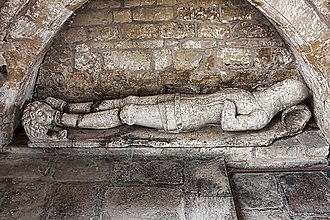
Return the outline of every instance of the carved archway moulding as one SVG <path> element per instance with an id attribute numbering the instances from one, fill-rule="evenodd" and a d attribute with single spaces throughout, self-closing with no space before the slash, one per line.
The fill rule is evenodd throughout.
<path id="1" fill-rule="evenodd" d="M 42 0 L 30 1 L 24 1 L 8 0 L 2 7 L 0 11 L 0 17 L 3 21 L 0 27 L 1 46 L 0 55 L 0 66 L 6 66 L 7 73 L 4 80 L 0 78 L 0 107 L 1 111 L 0 120 L 0 144 L 4 145 L 10 143 L 14 130 L 20 119 L 22 107 L 32 96 L 38 69 L 45 52 L 51 41 L 63 24 L 71 15 L 77 9 L 88 0 L 64 0 L 46 1 Z M 300 66 L 303 77 L 313 93 L 314 112 L 319 126 L 330 142 L 330 119 L 322 116 L 330 114 L 330 93 L 329 84 L 330 62 L 329 57 L 330 35 L 330 29 L 326 21 L 317 14 L 312 6 L 307 5 L 307 1 L 301 0 L 280 1 L 276 0 L 247 0 L 267 17 L 277 29 L 293 51 Z"/>

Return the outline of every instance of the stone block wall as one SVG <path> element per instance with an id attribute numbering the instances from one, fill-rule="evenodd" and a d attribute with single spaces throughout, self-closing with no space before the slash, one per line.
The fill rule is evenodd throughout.
<path id="1" fill-rule="evenodd" d="M 237 87 L 253 90 L 287 78 L 300 78 L 294 57 L 274 28 L 258 11 L 243 0 L 216 0 L 210 1 L 200 0 L 196 1 L 182 0 L 128 0 L 122 1 L 110 0 L 94 0 L 89 2 L 72 16 L 56 37 L 41 66 L 37 83 L 36 96 L 41 99 L 50 96 L 58 97 L 70 101 L 85 101 L 124 97 L 128 95 L 146 95 L 177 92 L 194 93 L 208 93 L 217 91 L 224 87 Z"/>

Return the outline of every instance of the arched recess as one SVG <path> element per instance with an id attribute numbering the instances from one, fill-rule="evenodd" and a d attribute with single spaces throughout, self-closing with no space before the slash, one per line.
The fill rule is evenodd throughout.
<path id="1" fill-rule="evenodd" d="M 313 93 L 313 111 L 318 125 L 330 143 L 330 121 L 329 117 L 330 113 L 330 27 L 330 23 L 329 19 L 330 11 L 327 1 L 316 0 L 312 1 L 304 0 L 291 0 L 287 1 L 269 0 L 247 0 L 266 16 L 274 25 L 287 43 L 294 54 L 301 69 L 302 74 L 306 83 Z M 317 6 L 323 6 L 320 4 L 324 4 L 326 15 L 322 14 Z"/>
<path id="2" fill-rule="evenodd" d="M 0 145 L 8 144 L 12 138 L 14 130 L 20 119 L 21 111 L 25 102 L 32 97 L 34 87 L 38 69 L 47 48 L 55 35 L 63 24 L 77 8 L 78 8 L 88 0 L 55 0 L 51 1 L 41 0 L 21 1 L 23 5 L 16 6 L 17 10 L 13 12 L 6 12 L 10 18 L 7 21 L 5 27 L 0 27 L 1 46 L 0 59 L 6 66 L 7 73 L 5 82 L 3 82 L 0 88 L 0 109 L 1 113 L 0 118 Z M 330 138 L 330 123 L 324 115 L 329 115 L 330 111 L 329 94 L 329 77 L 326 73 L 330 74 L 328 50 L 330 42 L 329 37 L 330 29 L 304 0 L 279 1 L 275 0 L 247 0 L 272 21 L 274 25 L 290 45 L 301 67 L 302 72 L 306 82 L 313 92 L 314 100 L 314 111 L 319 125 L 329 142 Z M 0 16 L 5 5 L 15 2 L 15 0 L 8 0 L 0 11 Z"/>
<path id="3" fill-rule="evenodd" d="M 21 113 L 24 103 L 32 97 L 38 69 L 43 58 L 46 50 L 51 41 L 63 24 L 72 14 L 77 9 L 88 0 L 24 0 L 20 1 L 14 0 L 7 0 L 2 6 L 0 10 L 0 65 L 6 67 L 6 76 L 2 76 L 0 80 L 0 145 L 3 146 L 9 143 L 12 139 L 14 131 L 20 120 Z"/>

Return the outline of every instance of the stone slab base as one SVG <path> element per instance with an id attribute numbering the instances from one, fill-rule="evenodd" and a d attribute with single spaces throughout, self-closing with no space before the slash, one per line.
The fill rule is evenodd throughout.
<path id="1" fill-rule="evenodd" d="M 323 167 L 328 165 L 329 145 L 319 130 L 307 130 L 302 133 L 292 137 L 283 138 L 275 141 L 270 145 L 266 146 L 250 146 L 246 147 L 238 146 L 223 146 L 209 145 L 215 137 L 205 138 L 204 146 L 199 138 L 199 145 L 194 145 L 194 138 L 190 141 L 187 140 L 179 145 L 172 145 L 168 139 L 161 138 L 157 139 L 154 137 L 151 139 L 138 140 L 128 135 L 126 142 L 123 142 L 122 134 L 117 133 L 117 139 L 113 137 L 112 141 L 102 145 L 98 142 L 90 145 L 90 141 L 78 141 L 85 147 L 66 147 L 57 142 L 56 144 L 52 143 L 42 143 L 34 144 L 34 147 L 27 147 L 27 139 L 23 137 L 19 137 L 17 141 L 2 149 L 3 153 L 21 153 L 25 154 L 44 153 L 70 154 L 95 155 L 104 155 L 123 156 L 131 158 L 135 156 L 176 157 L 204 158 L 224 157 L 228 167 L 248 169 L 285 168 L 304 167 Z M 120 137 L 123 144 L 117 144 Z M 85 137 L 81 131 L 79 138 Z M 180 133 L 176 143 L 181 140 Z M 192 138 L 195 134 L 189 134 Z"/>

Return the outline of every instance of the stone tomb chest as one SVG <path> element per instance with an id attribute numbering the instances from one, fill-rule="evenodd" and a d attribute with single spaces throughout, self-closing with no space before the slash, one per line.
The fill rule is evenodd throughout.
<path id="1" fill-rule="evenodd" d="M 32 124 L 24 119 L 31 116 L 35 121 L 41 120 L 37 113 L 46 115 L 50 124 L 43 128 L 34 128 L 27 133 L 31 141 L 28 145 L 33 148 L 62 148 L 90 152 L 93 147 L 95 152 L 112 154 L 121 153 L 157 155 L 161 154 L 178 155 L 197 155 L 224 156 L 229 164 L 240 167 L 284 167 L 322 165 L 327 164 L 328 145 L 318 130 L 309 128 L 301 134 L 295 135 L 302 132 L 311 115 L 306 105 L 301 104 L 308 96 L 299 89 L 291 98 L 287 98 L 289 92 L 280 86 L 282 82 L 289 82 L 287 88 L 296 83 L 304 83 L 293 55 L 272 25 L 254 8 L 243 0 L 191 1 L 166 1 L 162 0 L 146 1 L 110 1 L 94 0 L 88 2 L 72 16 L 56 37 L 41 66 L 36 86 L 35 100 L 41 100 L 28 110 L 23 118 L 23 124 Z M 253 113 L 253 126 L 245 117 L 243 121 L 236 121 L 239 126 L 230 127 L 234 122 L 230 119 L 232 112 L 235 117 Z M 224 98 L 214 98 L 213 94 L 221 94 Z M 99 112 L 107 110 L 107 117 Z M 311 137 L 316 140 L 314 144 L 309 141 Z M 35 112 L 35 120 L 30 112 Z"/>

